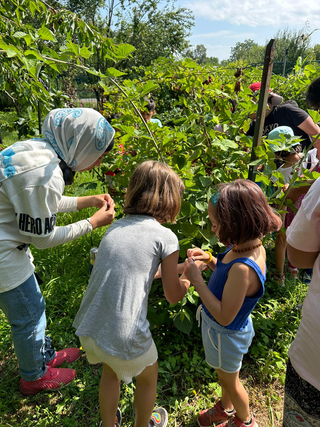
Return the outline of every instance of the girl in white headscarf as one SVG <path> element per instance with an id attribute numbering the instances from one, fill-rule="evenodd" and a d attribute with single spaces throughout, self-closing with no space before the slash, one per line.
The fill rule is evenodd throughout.
<path id="1" fill-rule="evenodd" d="M 89 170 L 100 165 L 103 157 L 113 147 L 114 130 L 101 114 L 91 109 L 57 109 L 50 112 L 45 119 L 43 126 L 44 139 L 34 139 L 16 143 L 0 153 L 0 307 L 4 312 L 11 326 L 13 341 L 21 375 L 20 390 L 24 395 L 31 395 L 43 390 L 54 390 L 71 381 L 76 376 L 73 369 L 57 369 L 64 361 L 69 363 L 79 358 L 79 350 L 71 348 L 55 352 L 51 342 L 45 335 L 46 322 L 45 311 L 45 303 L 34 274 L 33 259 L 29 250 L 30 243 L 40 249 L 50 248 L 75 239 L 89 233 L 94 229 L 111 223 L 114 218 L 114 202 L 108 194 L 104 194 L 84 197 L 68 197 L 62 196 L 65 186 L 72 183 L 75 171 Z M 56 227 L 57 213 L 80 210 L 88 207 L 100 208 L 92 217 L 64 226 Z"/>

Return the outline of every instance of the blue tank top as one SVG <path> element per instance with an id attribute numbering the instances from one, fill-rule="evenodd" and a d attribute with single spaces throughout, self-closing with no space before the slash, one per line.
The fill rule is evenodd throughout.
<path id="1" fill-rule="evenodd" d="M 221 301 L 224 288 L 228 275 L 229 270 L 233 264 L 240 262 L 249 266 L 256 272 L 261 283 L 261 287 L 255 295 L 251 297 L 245 297 L 243 304 L 234 320 L 224 328 L 232 330 L 241 330 L 247 325 L 249 316 L 260 298 L 261 298 L 265 291 L 264 282 L 265 284 L 266 277 L 260 268 L 252 259 L 243 257 L 236 259 L 226 264 L 221 261 L 230 250 L 229 248 L 226 252 L 217 255 L 217 265 L 210 278 L 208 285 L 208 287 L 213 294 Z M 206 314 L 217 323 L 218 323 L 205 306 L 203 302 L 202 305 Z"/>

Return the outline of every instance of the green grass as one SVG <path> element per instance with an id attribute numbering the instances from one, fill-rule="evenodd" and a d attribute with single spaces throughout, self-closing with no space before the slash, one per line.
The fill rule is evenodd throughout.
<path id="1" fill-rule="evenodd" d="M 248 354 L 245 358 L 241 376 L 249 393 L 252 406 L 260 427 L 281 427 L 282 394 L 287 351 L 300 321 L 300 311 L 296 306 L 302 303 L 307 291 L 307 286 L 288 278 L 285 288 L 273 281 L 273 264 L 272 243 L 270 239 L 268 251 L 269 274 L 266 286 L 267 290 L 254 313 L 256 336 Z M 62 426 L 71 427 L 93 427 L 99 424 L 98 390 L 101 372 L 101 365 L 89 365 L 84 355 L 71 366 L 77 370 L 76 380 L 66 388 L 54 393 L 41 394 L 26 398 L 19 393 L 18 386 L 20 377 L 10 334 L 10 328 L 3 314 L 0 310 L 0 427 Z M 169 426 L 196 426 L 196 417 L 200 409 L 210 406 L 219 397 L 220 391 L 215 372 L 204 362 L 204 355 L 199 328 L 195 325 L 189 335 L 182 334 L 172 325 L 153 329 L 153 336 L 159 350 L 159 375 L 157 404 L 166 407 L 169 413 Z M 78 309 L 89 278 L 89 253 L 92 243 L 98 245 L 105 230 L 97 229 L 91 234 L 72 242 L 47 250 L 32 249 L 38 273 L 44 281 L 42 289 L 47 305 L 47 329 L 57 349 L 79 345 L 72 323 Z M 123 383 L 120 404 L 123 414 L 123 427 L 133 426 L 133 402 L 134 383 L 127 386 Z M 92 190 L 86 190 L 81 184 L 92 181 L 92 175 L 86 172 L 77 175 L 73 186 L 66 188 L 65 194 L 78 196 L 91 194 Z M 88 210 L 58 215 L 58 225 L 64 225 L 90 216 L 95 209 Z M 15 133 L 4 133 L 5 146 L 15 141 Z M 104 192 L 100 182 L 94 193 Z"/>

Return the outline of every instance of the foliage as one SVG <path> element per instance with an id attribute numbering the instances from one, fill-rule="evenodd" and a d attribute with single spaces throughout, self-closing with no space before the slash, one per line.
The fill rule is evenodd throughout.
<path id="1" fill-rule="evenodd" d="M 315 57 L 314 58 L 314 59 L 319 61 L 320 59 L 320 44 L 315 44 L 317 45 L 314 45 L 313 49 Z"/>
<path id="2" fill-rule="evenodd" d="M 219 65 L 219 59 L 216 57 L 207 57 L 207 51 L 206 47 L 202 44 L 194 46 L 191 46 L 182 53 L 182 57 L 189 58 L 195 61 L 199 64 L 215 65 Z"/>
<path id="3" fill-rule="evenodd" d="M 32 135 L 38 134 L 38 112 L 44 114 L 53 108 L 63 105 L 66 98 L 64 94 L 54 88 L 52 81 L 58 74 L 63 75 L 67 73 L 70 65 L 95 76 L 104 76 L 100 71 L 86 66 L 86 61 L 95 53 L 99 52 L 99 57 L 103 62 L 107 59 L 114 64 L 124 59 L 134 50 L 133 46 L 116 44 L 80 19 L 74 14 L 68 11 L 49 7 L 40 0 L 23 0 L 22 2 L 14 0 L 7 0 L 0 3 L 0 51 L 1 59 L 0 88 L 12 101 L 19 119 L 23 121 L 26 128 L 22 133 Z M 105 71 L 105 76 L 116 76 L 122 74 L 113 67 L 108 67 Z"/>
<path id="4" fill-rule="evenodd" d="M 252 82 L 261 80 L 261 68 L 246 67 L 235 77 L 238 63 L 223 67 L 201 65 L 191 59 L 160 58 L 146 66 L 136 67 L 129 76 L 118 70 L 120 63 L 135 54 L 131 45 L 118 45 L 68 11 L 46 7 L 42 1 L 23 0 L 23 9 L 20 2 L 5 1 L 0 4 L 1 24 L 0 52 L 3 60 L 0 65 L 4 77 L 0 78 L 1 87 L 13 98 L 20 126 L 27 126 L 29 134 L 36 133 L 29 124 L 35 121 L 39 102 L 43 112 L 64 102 L 63 94 L 52 88 L 53 79 L 59 74 L 65 77 L 72 67 L 95 77 L 95 89 L 105 97 L 101 110 L 116 130 L 115 148 L 98 172 L 77 177 L 74 189 L 67 189 L 67 194 L 76 196 L 107 191 L 113 196 L 117 205 L 117 218 L 121 217 L 124 196 L 128 181 L 136 165 L 147 159 L 165 160 L 183 179 L 186 189 L 183 198 L 181 212 L 175 224 L 167 224 L 179 237 L 181 261 L 185 258 L 187 248 L 194 245 L 215 253 L 224 250 L 211 233 L 207 215 L 207 202 L 216 184 L 247 177 L 252 141 L 245 134 L 250 124 L 249 113 L 256 110 L 249 87 Z M 161 281 L 156 281 L 152 289 L 148 317 L 160 354 L 159 403 L 172 408 L 173 414 L 186 407 L 193 413 L 198 403 L 193 401 L 198 389 L 215 395 L 219 394 L 212 372 L 205 364 L 199 329 L 193 319 L 200 299 L 192 286 L 181 303 L 169 305 L 162 294 Z M 2 337 L 0 367 L 5 365 L 8 374 L 1 372 L 2 390 L 10 390 L 10 402 L 2 391 L 1 414 L 16 414 L 10 421 L 4 415 L 0 422 L 25 426 L 40 425 L 92 425 L 98 423 L 97 396 L 92 392 L 98 388 L 99 368 L 87 366 L 85 360 L 79 361 L 78 378 L 65 394 L 32 400 L 26 405 L 16 391 L 19 378 L 13 357 L 8 325 L 1 314 L 0 331 Z M 287 350 L 300 320 L 299 306 L 307 290 L 298 280 L 296 288 L 289 279 L 286 287 L 281 289 L 272 280 L 272 239 L 266 236 L 264 242 L 268 249 L 268 264 L 270 271 L 267 282 L 267 292 L 254 313 L 256 337 L 245 363 L 245 370 L 254 372 L 261 382 L 283 377 Z M 71 325 L 88 280 L 88 254 L 92 244 L 98 245 L 104 230 L 96 230 L 91 241 L 90 236 L 46 251 L 33 250 L 40 275 L 45 279 L 44 291 L 48 312 L 48 326 L 57 345 L 76 345 L 76 340 Z M 304 91 L 319 72 L 319 67 L 297 61 L 292 74 L 288 78 L 272 75 L 271 87 L 286 99 L 296 99 L 303 107 Z M 257 179 L 268 196 L 271 185 L 271 175 L 275 173 L 274 156 L 265 138 L 256 150 L 257 163 L 265 165 Z M 164 126 L 144 122 L 139 112 L 145 107 L 145 96 L 155 97 L 157 114 Z M 120 404 L 127 416 L 126 426 L 133 413 L 127 399 L 132 396 L 134 386 L 122 386 L 124 397 Z M 275 192 L 270 200 L 280 206 L 286 202 L 281 190 L 284 184 L 281 175 L 276 175 Z M 91 215 L 92 210 L 79 213 L 68 213 L 59 217 L 62 225 Z M 6 129 L 16 129 L 12 115 L 1 113 L 1 121 L 6 124 Z M 95 56 L 106 69 L 102 72 L 86 63 Z M 314 179 L 319 175 L 305 171 L 305 177 Z M 231 112 L 231 100 L 237 102 L 235 113 Z M 316 112 L 310 112 L 316 122 L 320 120 Z M 38 22 L 37 27 L 29 24 L 31 18 Z M 292 181 L 303 181 L 295 174 Z M 108 66 L 110 60 L 115 67 Z"/>
<path id="5" fill-rule="evenodd" d="M 247 39 L 243 42 L 237 42 L 235 46 L 231 48 L 231 52 L 230 59 L 231 62 L 241 61 L 249 63 L 254 63 L 263 62 L 264 58 L 264 53 L 265 49 L 263 46 L 259 46 L 255 41 L 251 39 Z"/>
<path id="6" fill-rule="evenodd" d="M 136 50 L 135 55 L 127 59 L 124 64 L 126 68 L 131 68 L 135 66 L 147 66 L 159 57 L 167 57 L 181 53 L 188 45 L 186 39 L 190 32 L 191 27 L 194 25 L 194 19 L 191 11 L 185 8 L 176 8 L 173 1 L 166 0 L 165 5 L 159 8 L 161 0 L 154 0 L 146 2 L 142 0 L 138 0 L 133 3 L 132 9 L 127 8 L 118 13 L 118 20 L 113 31 L 113 37 L 116 42 L 123 43 L 128 43 L 135 47 Z"/>
<path id="7" fill-rule="evenodd" d="M 310 39 L 308 33 L 308 29 L 304 28 L 298 31 L 296 30 L 289 30 L 287 27 L 286 29 L 278 31 L 273 38 L 275 38 L 276 42 L 276 46 L 274 58 L 275 61 L 283 61 L 285 56 L 287 61 L 291 63 L 295 64 L 299 57 L 304 58 L 307 56 L 308 49 L 310 45 Z"/>

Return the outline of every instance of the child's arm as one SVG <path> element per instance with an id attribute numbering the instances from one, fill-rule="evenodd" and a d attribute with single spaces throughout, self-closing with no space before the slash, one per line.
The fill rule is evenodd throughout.
<path id="1" fill-rule="evenodd" d="M 218 323 L 224 326 L 229 325 L 235 318 L 242 306 L 245 298 L 249 290 L 251 281 L 256 279 L 253 275 L 257 274 L 249 267 L 243 264 L 237 263 L 232 266 L 229 271 L 227 280 L 224 289 L 221 302 L 216 298 L 208 288 L 203 279 L 200 270 L 191 259 L 186 259 L 185 263 L 186 265 L 185 274 L 195 288 L 206 307 Z"/>
<path id="2" fill-rule="evenodd" d="M 318 256 L 320 252 L 307 252 L 299 250 L 295 248 L 288 243 L 287 246 L 288 257 L 291 263 L 299 268 L 311 268 L 314 266 L 314 262 Z"/>
<path id="3" fill-rule="evenodd" d="M 165 296 L 169 303 L 173 304 L 179 302 L 183 298 L 187 291 L 190 285 L 190 281 L 182 274 L 179 279 L 177 265 L 178 263 L 179 251 L 174 252 L 162 260 L 161 267 L 161 272 L 163 288 Z"/>
<path id="4" fill-rule="evenodd" d="M 212 260 L 208 263 L 207 262 L 210 258 L 209 254 L 199 248 L 193 248 L 187 250 L 187 254 L 188 258 L 192 258 L 197 261 L 201 261 L 205 263 L 205 265 L 209 267 L 212 270 L 214 270 L 216 266 L 217 260 L 216 258 L 212 256 Z"/>

